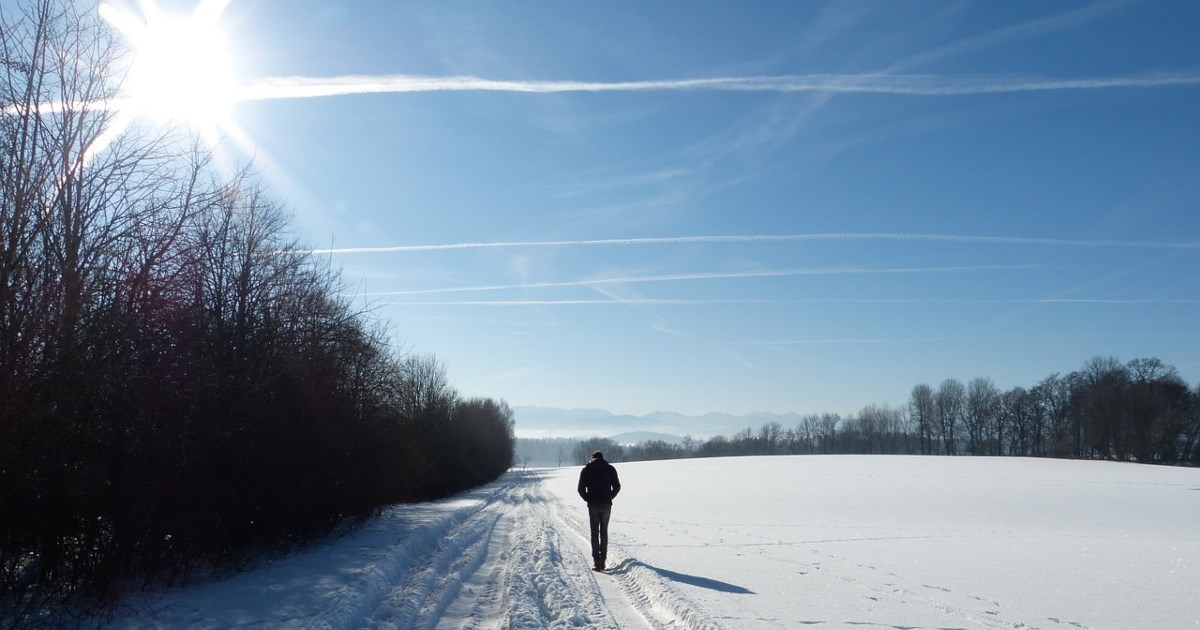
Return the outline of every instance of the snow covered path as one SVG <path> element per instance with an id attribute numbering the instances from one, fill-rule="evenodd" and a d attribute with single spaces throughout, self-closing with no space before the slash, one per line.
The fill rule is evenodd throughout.
<path id="1" fill-rule="evenodd" d="M 491 629 L 590 628 L 621 629 L 730 629 L 819 628 L 906 629 L 1039 628 L 1049 630 L 1200 627 L 1200 470 L 1095 462 L 990 458 L 830 457 L 808 456 L 618 464 L 624 487 L 614 509 L 608 573 L 592 573 L 586 535 L 586 510 L 574 492 L 578 469 L 512 472 L 493 484 L 441 502 L 395 507 L 354 533 L 241 575 L 134 598 L 109 627 L 142 628 Z"/>
<path id="2" fill-rule="evenodd" d="M 498 482 L 450 500 L 415 506 L 398 506 L 363 529 L 324 548 L 318 548 L 229 579 L 135 598 L 110 626 L 125 628 L 169 628 L 300 627 L 327 630 L 359 628 L 414 629 L 669 628 L 704 629 L 717 627 L 698 618 L 691 604 L 680 597 L 661 577 L 614 546 L 610 551 L 610 571 L 602 575 L 592 572 L 585 525 L 577 514 L 565 513 L 543 484 L 546 471 L 511 472 Z"/>
<path id="3" fill-rule="evenodd" d="M 561 513 L 541 483 L 541 472 L 515 472 L 482 492 L 480 497 L 433 526 L 426 534 L 423 552 L 400 551 L 393 570 L 369 577 L 364 585 L 349 584 L 337 601 L 307 626 L 322 629 L 369 627 L 386 629 L 439 628 L 489 629 L 494 628 L 703 628 L 707 625 L 689 620 L 688 605 L 675 599 L 665 586 L 658 584 L 634 563 L 618 560 L 612 572 L 601 577 L 591 571 L 584 525 Z M 428 535 L 437 536 L 436 544 L 429 545 Z"/>

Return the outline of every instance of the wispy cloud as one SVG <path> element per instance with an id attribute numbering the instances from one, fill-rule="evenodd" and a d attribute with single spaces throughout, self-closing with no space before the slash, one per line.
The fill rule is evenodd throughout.
<path id="1" fill-rule="evenodd" d="M 903 72 L 913 68 L 938 62 L 950 58 L 958 58 L 973 52 L 1010 46 L 1017 41 L 1038 37 L 1046 37 L 1077 27 L 1113 14 L 1130 4 L 1121 0 L 1116 2 L 1096 3 L 1062 13 L 1006 26 L 952 42 L 924 52 L 904 58 L 894 63 L 887 69 L 891 72 Z"/>
<path id="2" fill-rule="evenodd" d="M 593 278 L 567 281 L 425 289 L 356 294 L 370 297 L 494 291 L 504 290 L 569 287 L 640 283 L 717 280 L 781 277 L 845 275 L 948 273 L 970 271 L 1029 269 L 1045 268 L 1039 265 L 974 265 L 969 266 L 869 268 L 865 267 L 840 267 L 723 272 L 711 272 Z M 619 303 L 629 303 L 626 299 Z"/>
<path id="3" fill-rule="evenodd" d="M 765 375 L 767 372 L 756 365 L 752 363 L 743 356 L 727 346 L 721 346 L 720 349 L 723 353 L 733 358 L 737 363 L 750 370 L 756 373 Z"/>
<path id="4" fill-rule="evenodd" d="M 638 172 L 631 175 L 592 177 L 584 185 L 574 185 L 568 189 L 555 190 L 556 197 L 576 197 L 594 194 L 598 192 L 638 188 L 650 185 L 661 185 L 672 180 L 676 180 L 689 174 L 687 169 L 672 167 L 644 172 Z"/>
<path id="5" fill-rule="evenodd" d="M 500 248 L 570 247 L 579 246 L 641 246 L 691 244 L 754 243 L 815 241 L 899 241 L 1038 246 L 1101 247 L 1175 250 L 1200 250 L 1200 242 L 1187 242 L 1088 240 L 995 236 L 980 236 L 945 234 L 859 233 L 816 233 L 810 234 L 684 236 L 604 239 L 530 241 L 480 242 L 369 247 L 293 250 L 296 254 L 350 254 L 391 253 Z"/>
<path id="6" fill-rule="evenodd" d="M 324 78 L 295 76 L 260 79 L 238 90 L 238 100 L 253 100 L 324 97 L 359 94 L 470 91 L 530 93 L 681 91 L 722 91 L 796 93 L 884 94 L 922 96 L 948 96 L 1047 91 L 1128 88 L 1159 88 L 1200 84 L 1200 76 L 1173 74 L 1065 79 L 1029 77 L 964 76 L 868 74 L 815 74 L 805 75 L 722 77 L 618 82 L 499 80 L 471 76 L 357 75 Z"/>
<path id="7" fill-rule="evenodd" d="M 672 336 L 687 338 L 695 337 L 695 336 L 687 332 L 671 328 L 668 327 L 662 324 L 651 324 L 651 328 L 659 332 Z"/>

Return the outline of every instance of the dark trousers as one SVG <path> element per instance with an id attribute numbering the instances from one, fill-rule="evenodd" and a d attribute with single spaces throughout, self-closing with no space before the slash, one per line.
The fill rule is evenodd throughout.
<path id="1" fill-rule="evenodd" d="M 611 513 L 611 505 L 589 505 L 588 508 L 590 525 L 591 545 L 593 559 L 597 567 L 605 562 L 607 554 L 608 532 L 608 525 Z"/>

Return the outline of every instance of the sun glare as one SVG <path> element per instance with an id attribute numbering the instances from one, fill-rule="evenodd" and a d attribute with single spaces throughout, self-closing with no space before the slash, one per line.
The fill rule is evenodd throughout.
<path id="1" fill-rule="evenodd" d="M 209 134 L 228 126 L 231 107 L 236 97 L 233 64 L 216 22 L 228 0 L 203 0 L 191 14 L 185 17 L 166 15 L 150 0 L 141 3 L 142 16 L 105 4 L 100 5 L 101 15 L 127 37 L 134 48 L 134 57 L 125 80 L 123 108 L 135 116 L 148 117 L 163 122 L 183 122 Z"/>

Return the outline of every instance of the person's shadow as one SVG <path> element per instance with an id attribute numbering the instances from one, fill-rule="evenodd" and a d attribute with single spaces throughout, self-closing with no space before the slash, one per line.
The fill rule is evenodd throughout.
<path id="1" fill-rule="evenodd" d="M 681 573 L 657 567 L 635 559 L 627 558 L 610 569 L 609 573 L 621 574 L 628 573 L 634 569 L 640 567 L 654 572 L 664 578 L 693 586 L 734 594 L 754 594 L 753 591 L 740 586 L 713 579 Z"/>

